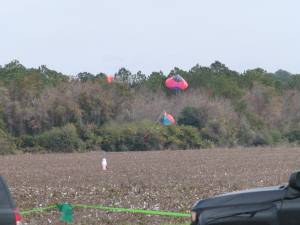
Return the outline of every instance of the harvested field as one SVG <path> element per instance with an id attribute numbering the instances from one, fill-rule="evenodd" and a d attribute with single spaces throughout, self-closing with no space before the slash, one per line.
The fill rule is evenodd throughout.
<path id="1" fill-rule="evenodd" d="M 260 186 L 276 185 L 282 183 L 287 182 L 289 175 L 292 171 L 300 169 L 300 148 L 258 148 L 254 149 L 226 149 L 175 151 L 129 152 L 123 153 L 105 153 L 108 160 L 108 171 L 102 171 L 100 165 L 101 158 L 104 153 L 95 152 L 89 153 L 61 154 L 48 154 L 5 156 L 0 156 L 0 171 L 9 183 L 18 206 L 21 210 L 46 206 L 54 203 L 67 202 L 85 204 L 99 204 L 107 206 L 111 206 L 153 209 L 187 212 L 191 205 L 199 198 L 204 198 L 225 192 Z M 177 223 L 187 221 L 186 219 L 175 219 L 164 217 L 102 212 L 98 210 L 75 209 L 75 224 L 91 225 L 96 224 L 157 224 L 173 222 Z M 33 214 L 24 218 L 28 224 L 44 225 L 49 224 L 63 224 L 58 221 L 59 215 L 56 210 L 40 214 Z"/>

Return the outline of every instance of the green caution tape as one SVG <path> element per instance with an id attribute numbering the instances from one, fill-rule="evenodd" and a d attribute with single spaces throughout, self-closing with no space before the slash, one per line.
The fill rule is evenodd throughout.
<path id="1" fill-rule="evenodd" d="M 76 204 L 71 206 L 74 208 L 97 209 L 99 209 L 104 211 L 117 212 L 135 213 L 139 213 L 149 215 L 169 216 L 172 217 L 190 217 L 190 213 L 183 213 L 173 212 L 154 210 L 134 209 L 129 208 L 109 207 L 104 206 L 100 205 L 90 205 Z M 20 212 L 22 216 L 25 216 L 32 213 L 44 212 L 58 207 L 58 205 L 52 205 L 42 208 L 34 208 L 30 210 L 26 210 Z"/>
<path id="2" fill-rule="evenodd" d="M 77 208 L 85 208 L 96 209 L 100 209 L 106 211 L 119 212 L 136 213 L 140 213 L 150 215 L 170 216 L 173 217 L 190 217 L 190 214 L 186 213 L 169 212 L 165 211 L 152 210 L 134 209 L 127 208 L 109 207 L 98 205 L 85 205 L 77 204 L 73 206 Z"/>
<path id="3" fill-rule="evenodd" d="M 51 209 L 57 208 L 57 205 L 50 205 L 46 207 L 44 207 L 34 208 L 29 210 L 25 210 L 20 212 L 22 216 L 26 216 L 26 215 L 39 212 L 43 212 L 47 211 Z"/>

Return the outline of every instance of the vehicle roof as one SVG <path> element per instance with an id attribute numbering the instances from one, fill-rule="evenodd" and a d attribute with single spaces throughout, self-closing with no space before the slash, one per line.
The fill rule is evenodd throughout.
<path id="1" fill-rule="evenodd" d="M 193 208 L 199 210 L 203 210 L 209 208 L 221 207 L 230 206 L 250 204 L 258 204 L 271 202 L 282 199 L 285 197 L 288 190 L 288 186 L 274 186 L 276 187 L 259 188 L 251 189 L 243 191 L 229 193 L 221 195 L 211 198 L 199 201 Z"/>
<path id="2" fill-rule="evenodd" d="M 237 191 L 227 193 L 216 196 L 216 197 L 223 196 L 227 196 L 237 194 L 249 193 L 256 192 L 266 192 L 270 191 L 283 190 L 289 186 L 286 184 L 284 185 L 276 186 L 264 187 L 260 187 L 256 188 L 248 189 Z"/>

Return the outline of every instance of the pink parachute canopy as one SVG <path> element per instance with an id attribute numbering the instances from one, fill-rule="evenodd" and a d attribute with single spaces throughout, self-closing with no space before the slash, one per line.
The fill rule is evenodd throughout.
<path id="1" fill-rule="evenodd" d="M 188 83 L 179 75 L 174 75 L 176 76 L 172 76 L 168 78 L 165 82 L 166 87 L 170 88 L 168 89 L 177 90 L 184 90 L 188 88 Z"/>

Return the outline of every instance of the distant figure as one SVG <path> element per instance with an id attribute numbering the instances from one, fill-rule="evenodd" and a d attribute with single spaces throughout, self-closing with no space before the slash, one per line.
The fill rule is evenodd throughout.
<path id="1" fill-rule="evenodd" d="M 102 161 L 101 165 L 102 163 L 102 170 L 107 170 L 107 162 L 106 158 L 103 158 Z"/>

